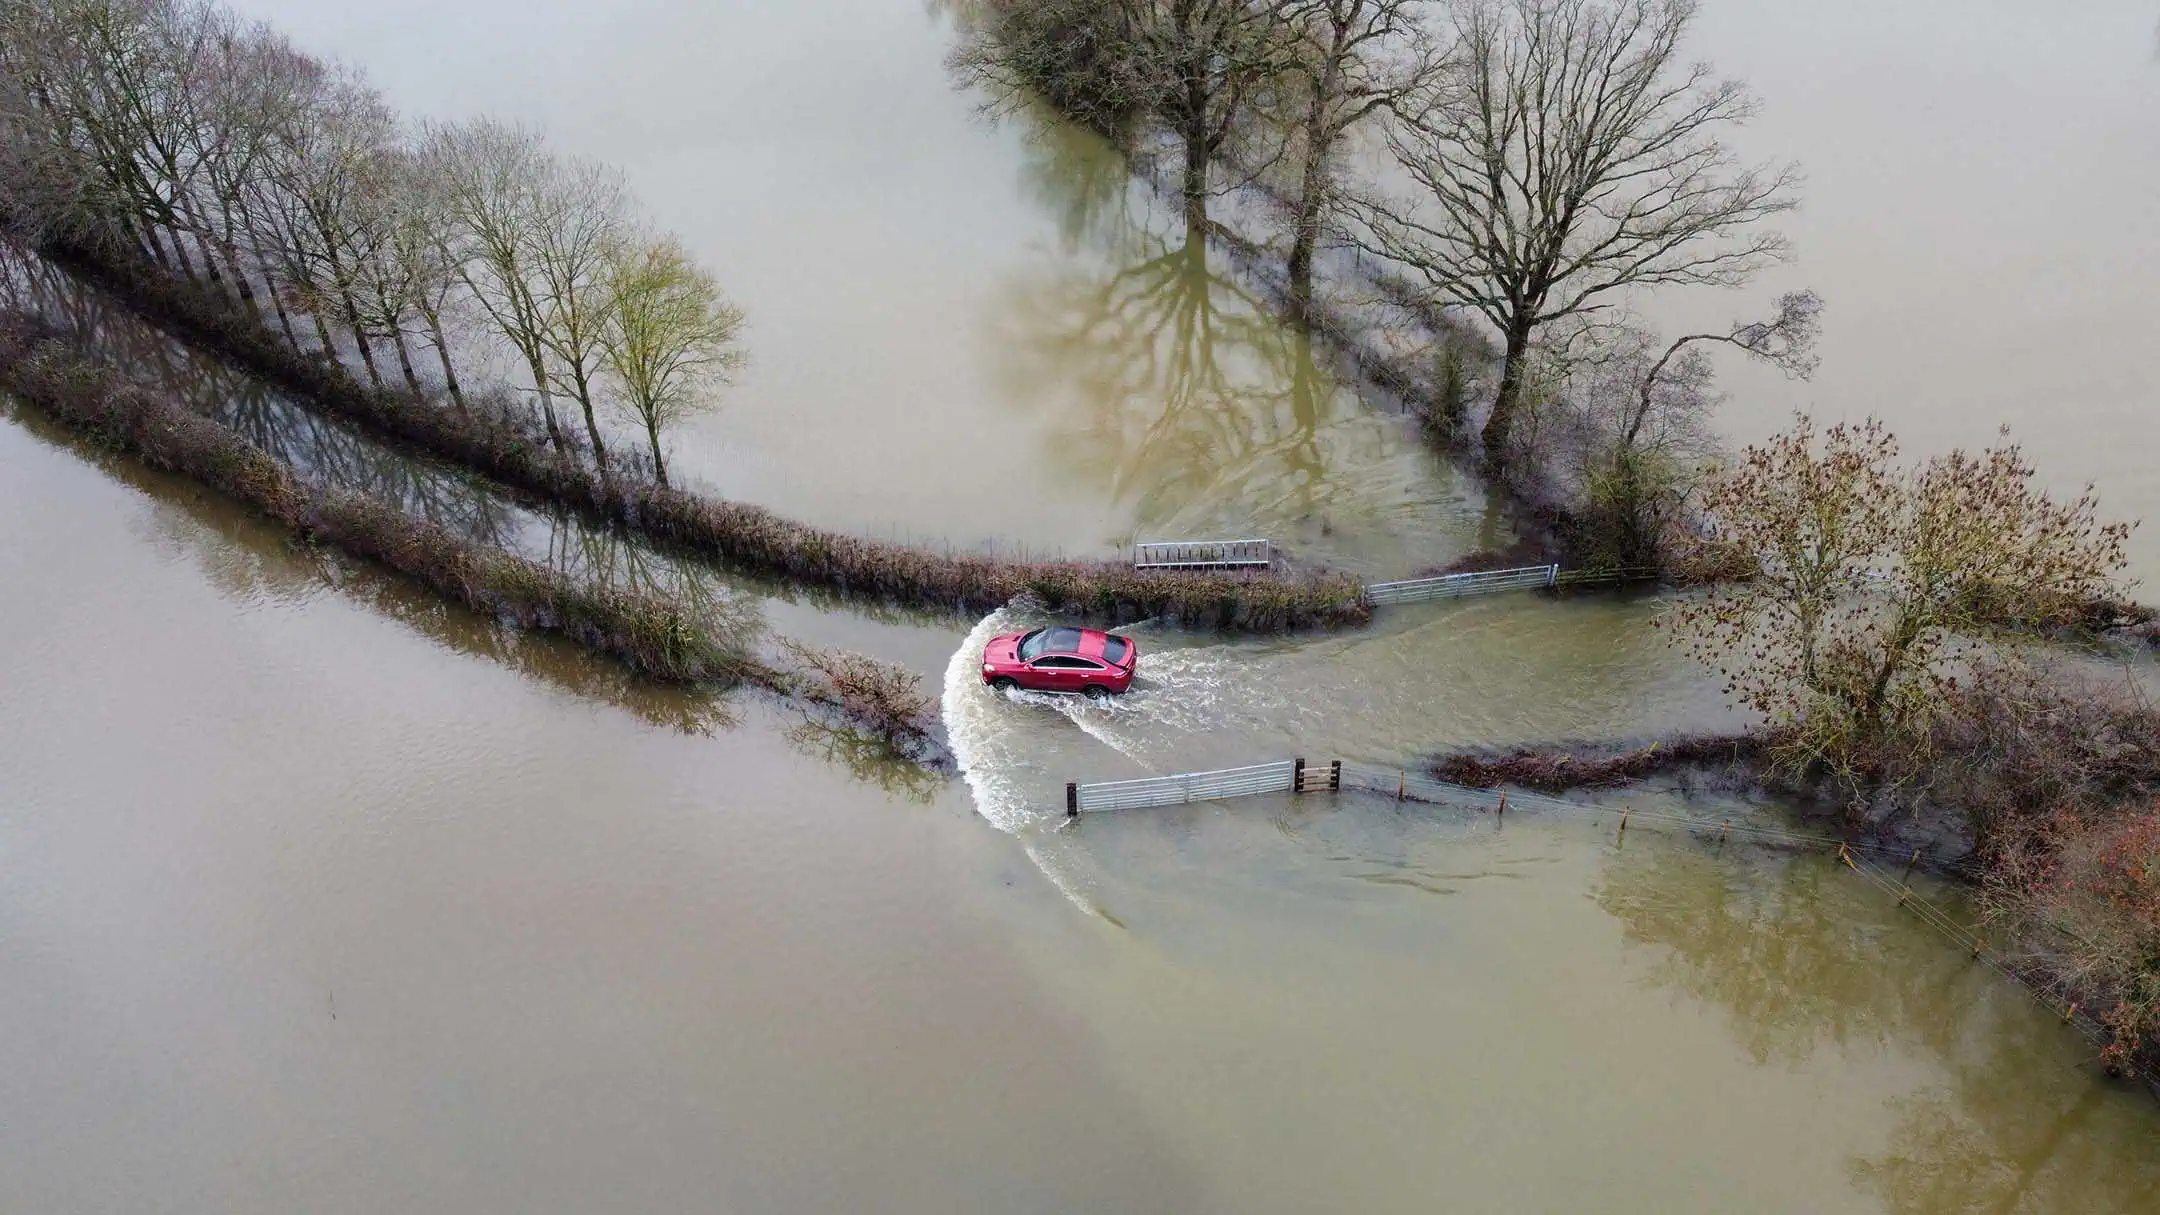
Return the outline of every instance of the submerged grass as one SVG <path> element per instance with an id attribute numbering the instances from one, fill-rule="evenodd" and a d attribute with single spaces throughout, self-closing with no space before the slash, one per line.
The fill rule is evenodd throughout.
<path id="1" fill-rule="evenodd" d="M 518 490 L 587 512 L 637 533 L 746 571 L 830 588 L 852 596 L 980 614 L 1030 592 L 1058 612 L 1097 618 L 1165 617 L 1192 626 L 1255 632 L 1356 625 L 1371 618 L 1361 582 L 1343 574 L 1137 570 L 1116 562 L 1016 562 L 988 556 L 944 554 L 819 529 L 757 507 L 672 488 L 630 468 L 602 472 L 550 446 L 536 422 L 513 409 L 476 407 L 463 410 L 364 385 L 336 363 L 296 352 L 259 319 L 160 268 L 75 247 L 47 248 L 47 256 L 119 296 L 169 328 L 366 430 L 486 475 Z"/>
<path id="2" fill-rule="evenodd" d="M 18 315 L 0 316 L 0 384 L 63 426 L 127 452 L 155 468 L 182 474 L 250 507 L 290 529 L 295 535 L 392 568 L 458 603 L 532 631 L 560 635 L 655 679 L 684 684 L 751 682 L 772 687 L 776 674 L 700 616 L 696 607 L 640 592 L 585 582 L 508 553 L 471 544 L 442 526 L 418 519 L 373 497 L 306 485 L 282 464 L 228 428 L 134 386 L 114 369 L 85 358 L 41 321 Z"/>

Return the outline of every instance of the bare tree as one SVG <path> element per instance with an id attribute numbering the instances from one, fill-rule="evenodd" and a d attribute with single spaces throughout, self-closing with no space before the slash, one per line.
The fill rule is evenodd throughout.
<path id="1" fill-rule="evenodd" d="M 448 259 L 494 328 L 525 363 L 540 401 L 549 439 L 560 449 L 564 439 L 554 411 L 543 299 L 545 288 L 538 262 L 542 217 L 535 184 L 552 169 L 539 137 L 524 129 L 481 118 L 465 123 L 427 127 L 423 148 L 427 170 L 442 186 L 447 208 L 457 224 L 456 247 Z"/>
<path id="2" fill-rule="evenodd" d="M 745 321 L 744 313 L 725 298 L 716 282 L 674 238 L 619 242 L 605 274 L 610 303 L 601 339 L 606 365 L 620 384 L 624 406 L 641 422 L 648 437 L 655 475 L 662 485 L 667 483 L 660 431 L 710 403 L 712 390 L 748 361 L 736 340 Z"/>
<path id="3" fill-rule="evenodd" d="M 1291 64 L 1291 41 L 1277 9 L 1243 0 L 1113 0 L 1124 24 L 1124 33 L 1142 70 L 1151 109 L 1183 148 L 1182 191 L 1188 229 L 1206 232 L 1211 167 L 1235 135 L 1254 93 Z"/>
<path id="4" fill-rule="evenodd" d="M 1388 145 L 1416 191 L 1405 201 L 1376 192 L 1349 202 L 1364 231 L 1357 241 L 1416 270 L 1440 298 L 1476 311 L 1501 333 L 1504 349 L 1501 383 L 1483 435 L 1488 461 L 1501 466 L 1523 385 L 1524 362 L 1541 325 L 1610 307 L 1626 289 L 1665 284 L 1735 285 L 1786 254 L 1783 238 L 1753 225 L 1795 206 L 1796 169 L 1741 166 L 1717 136 L 1752 115 L 1756 105 L 1741 82 L 1717 79 L 1707 64 L 1679 65 L 1679 44 L 1696 10 L 1692 0 L 1462 0 L 1454 18 L 1455 62 L 1388 133 Z"/>
<path id="5" fill-rule="evenodd" d="M 396 154 L 396 118 L 374 90 L 345 71 L 316 74 L 302 104 L 292 109 L 272 134 L 273 142 L 250 209 L 258 223 L 257 249 L 270 261 L 289 292 L 313 320 L 327 351 L 334 351 L 323 318 L 331 317 L 350 330 L 371 381 L 379 386 L 382 380 L 371 341 L 369 315 L 362 305 L 361 269 L 387 237 L 388 216 L 378 199 L 383 160 Z"/>
<path id="6" fill-rule="evenodd" d="M 963 81 L 982 90 L 984 112 L 996 118 L 1025 112 L 1040 101 L 1072 123 L 1126 149 L 1151 100 L 1150 80 L 1119 8 L 1096 0 L 968 0 L 948 7 L 959 37 L 946 65 Z"/>
<path id="7" fill-rule="evenodd" d="M 583 160 L 551 164 L 533 186 L 537 202 L 534 253 L 541 324 L 537 337 L 553 358 L 557 384 L 580 404 L 597 465 L 604 470 L 608 460 L 594 405 L 594 380 L 602 361 L 602 345 L 614 299 L 606 285 L 607 274 L 626 235 L 628 200 L 620 174 L 603 165 Z"/>
<path id="8" fill-rule="evenodd" d="M 201 167 L 197 213 L 205 227 L 198 237 L 221 257 L 240 301 L 252 314 L 260 315 L 260 304 L 251 280 L 252 267 L 241 255 L 249 225 L 250 186 L 264 173 L 276 149 L 275 132 L 293 129 L 308 103 L 310 82 L 321 76 L 320 66 L 292 48 L 283 38 L 263 25 L 240 27 L 221 12 L 212 37 L 213 57 L 199 84 L 198 123 L 187 133 Z M 290 334 L 290 321 L 280 312 L 280 320 Z"/>
<path id="9" fill-rule="evenodd" d="M 410 306 L 424 326 L 424 336 L 437 357 L 451 401 L 461 410 L 467 407 L 451 353 L 445 322 L 463 283 L 463 246 L 449 192 L 421 153 L 407 151 L 396 160 L 398 173 L 394 180 L 400 194 L 398 217 L 388 248 L 410 280 Z"/>
<path id="10" fill-rule="evenodd" d="M 1340 146 L 1354 127 L 1426 86 L 1441 63 L 1422 19 L 1431 0 L 1274 0 L 1275 7 L 1294 37 L 1287 74 L 1297 82 L 1298 128 L 1302 159 L 1293 217 L 1293 240 L 1287 266 L 1292 310 L 1302 318 L 1311 306 L 1313 261 L 1335 188 Z"/>
<path id="11" fill-rule="evenodd" d="M 1671 342 L 1641 377 L 1636 407 L 1627 423 L 1622 444 L 1632 446 L 1639 441 L 1645 422 L 1653 415 L 1657 390 L 1676 379 L 1702 380 L 1707 378 L 1700 369 L 1689 364 L 1700 359 L 1699 343 L 1726 344 L 1736 347 L 1755 359 L 1776 367 L 1795 378 L 1809 379 L 1819 362 L 1813 350 L 1820 331 L 1821 298 L 1812 291 L 1804 290 L 1781 295 L 1776 314 L 1766 321 L 1736 322 L 1724 332 L 1687 334 Z"/>

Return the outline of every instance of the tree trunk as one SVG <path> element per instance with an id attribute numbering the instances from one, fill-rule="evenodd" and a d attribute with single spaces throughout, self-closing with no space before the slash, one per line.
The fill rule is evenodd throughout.
<path id="1" fill-rule="evenodd" d="M 320 343 L 320 352 L 324 357 L 335 363 L 337 354 L 326 324 L 319 311 L 310 310 L 309 315 Z"/>
<path id="2" fill-rule="evenodd" d="M 394 330 L 392 336 L 395 349 L 403 376 L 416 401 L 426 402 L 426 393 L 416 374 L 409 354 L 409 350 L 401 330 Z"/>
<path id="3" fill-rule="evenodd" d="M 356 322 L 348 325 L 353 337 L 372 386 L 379 389 L 384 385 L 371 346 L 366 337 L 362 326 Z M 347 299 L 348 313 L 351 316 L 352 302 Z"/>
<path id="4" fill-rule="evenodd" d="M 646 423 L 655 476 L 658 483 L 664 487 L 668 484 L 656 422 L 651 414 L 647 414 Z"/>
<path id="5" fill-rule="evenodd" d="M 167 227 L 166 232 L 179 266 L 187 278 L 192 281 L 199 278 L 185 247 L 185 242 L 179 229 L 175 227 Z"/>
<path id="6" fill-rule="evenodd" d="M 1207 127 L 1207 94 L 1201 65 L 1190 65 L 1186 70 L 1183 128 L 1185 155 L 1182 190 L 1188 235 L 1204 239 L 1207 233 L 1207 191 L 1211 153 Z"/>
<path id="7" fill-rule="evenodd" d="M 295 352 L 302 352 L 302 347 L 295 331 L 276 282 L 266 277 L 266 290 L 270 297 L 278 320 L 284 333 Z"/>
<path id="8" fill-rule="evenodd" d="M 439 314 L 431 312 L 427 317 L 430 327 L 431 338 L 437 352 L 446 380 L 447 390 L 455 406 L 462 412 L 467 409 L 447 346 L 447 341 L 441 325 Z"/>
<path id="9" fill-rule="evenodd" d="M 528 363 L 542 406 L 545 425 L 550 442 L 559 453 L 564 449 L 563 436 L 552 405 L 552 397 L 547 384 L 547 377 L 544 365 L 537 355 L 528 353 Z"/>
<path id="10" fill-rule="evenodd" d="M 1506 340 L 1502 378 L 1492 411 L 1482 434 L 1488 468 L 1496 470 L 1503 468 L 1508 460 L 1507 445 L 1522 391 L 1531 334 L 1530 325 L 1518 319 L 1509 329 Z"/>
<path id="11" fill-rule="evenodd" d="M 604 472 L 607 467 L 607 456 L 602 435 L 598 428 L 587 374 L 581 363 L 572 367 L 573 380 L 594 454 L 596 466 Z"/>
<path id="12" fill-rule="evenodd" d="M 262 310 L 246 269 L 239 255 L 238 245 L 234 235 L 235 225 L 230 201 L 221 201 L 219 211 L 221 227 L 219 238 L 220 249 L 233 279 L 241 301 L 251 316 L 259 321 L 262 317 Z"/>
<path id="13" fill-rule="evenodd" d="M 1306 153 L 1294 227 L 1294 239 L 1288 262 L 1290 304 L 1294 318 L 1301 324 L 1308 324 L 1312 298 L 1313 261 L 1319 236 L 1320 218 L 1327 181 L 1327 159 L 1333 140 L 1327 121 L 1327 104 L 1339 85 L 1337 66 L 1340 54 L 1339 38 L 1315 91 L 1305 124 Z"/>
<path id="14" fill-rule="evenodd" d="M 245 268 L 241 263 L 235 247 L 227 240 L 222 250 L 230 276 L 234 283 L 240 301 L 251 318 L 259 322 L 262 318 L 261 305 Z"/>

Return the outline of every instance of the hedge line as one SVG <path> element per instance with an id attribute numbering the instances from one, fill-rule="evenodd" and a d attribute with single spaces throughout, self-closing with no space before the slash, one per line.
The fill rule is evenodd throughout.
<path id="1" fill-rule="evenodd" d="M 779 676 L 708 626 L 685 606 L 651 595 L 586 582 L 505 552 L 473 545 L 450 531 L 367 496 L 309 486 L 234 431 L 135 386 L 109 366 L 87 360 L 43 322 L 16 314 L 0 316 L 0 385 L 65 427 L 133 454 L 154 468 L 180 473 L 259 511 L 300 536 L 395 569 L 454 601 L 536 632 L 557 634 L 662 681 L 687 684 L 746 681 L 771 686 Z"/>
<path id="2" fill-rule="evenodd" d="M 48 247 L 46 253 L 193 341 L 304 397 L 308 402 L 379 435 L 485 474 L 515 489 L 595 514 L 612 523 L 740 569 L 888 601 L 971 612 L 990 611 L 1029 591 L 1059 611 L 1107 619 L 1164 616 L 1191 625 L 1259 632 L 1360 624 L 1371 618 L 1361 583 L 1343 574 L 1286 575 L 1268 572 L 1142 572 L 1116 562 L 1019 562 L 984 556 L 939 554 L 812 527 L 758 507 L 675 489 L 625 469 L 603 474 L 548 447 L 535 422 L 510 412 L 477 408 L 462 411 L 364 385 L 336 363 L 296 352 L 262 321 L 157 267 L 79 247 Z"/>

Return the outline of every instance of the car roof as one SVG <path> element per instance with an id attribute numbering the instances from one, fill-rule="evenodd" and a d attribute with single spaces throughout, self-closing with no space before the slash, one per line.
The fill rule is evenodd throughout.
<path id="1" fill-rule="evenodd" d="M 1068 626 L 1052 626 L 1044 630 L 1044 648 L 1038 656 L 1059 655 L 1079 656 L 1099 660 L 1103 657 L 1109 634 L 1101 630 Z"/>

